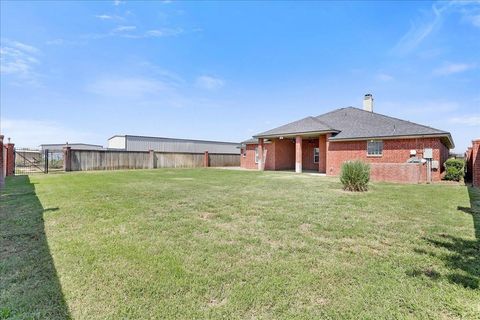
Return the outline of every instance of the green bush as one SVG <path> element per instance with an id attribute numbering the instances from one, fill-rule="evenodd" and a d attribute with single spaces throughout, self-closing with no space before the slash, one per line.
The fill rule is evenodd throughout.
<path id="1" fill-rule="evenodd" d="M 464 176 L 464 160 L 460 159 L 449 158 L 444 164 L 446 171 L 444 178 L 446 180 L 456 181 L 460 181 Z"/>
<path id="2" fill-rule="evenodd" d="M 349 161 L 342 164 L 340 180 L 343 185 L 344 190 L 353 191 L 366 191 L 368 188 L 368 184 L 370 177 L 370 166 L 366 163 L 359 160 L 354 161 Z"/>

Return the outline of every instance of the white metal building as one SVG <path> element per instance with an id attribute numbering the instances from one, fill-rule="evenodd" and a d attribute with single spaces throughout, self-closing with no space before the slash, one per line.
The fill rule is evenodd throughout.
<path id="1" fill-rule="evenodd" d="M 108 139 L 108 148 L 130 151 L 145 151 L 152 150 L 162 152 L 175 152 L 198 153 L 202 153 L 206 151 L 210 153 L 240 154 L 239 143 L 214 141 L 183 139 L 159 137 L 138 136 L 130 135 L 116 135 Z"/>
<path id="2" fill-rule="evenodd" d="M 69 143 L 67 144 L 41 144 L 40 146 L 42 151 L 46 150 L 53 151 L 62 151 L 64 147 L 71 147 L 72 149 L 83 150 L 102 150 L 103 146 L 99 145 L 80 143 Z"/>

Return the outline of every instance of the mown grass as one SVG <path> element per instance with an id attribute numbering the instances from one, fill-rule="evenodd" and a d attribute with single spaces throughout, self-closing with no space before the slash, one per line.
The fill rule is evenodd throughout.
<path id="1" fill-rule="evenodd" d="M 336 178 L 269 172 L 249 172 L 208 169 L 152 170 L 78 173 L 9 178 L 1 194 L 0 215 L 0 291 L 0 318 L 74 318 L 78 319 L 133 318 L 233 319 L 238 318 L 325 318 L 358 319 L 429 318 L 433 319 L 480 318 L 480 192 L 463 186 L 372 184 L 366 193 L 346 193 Z"/>

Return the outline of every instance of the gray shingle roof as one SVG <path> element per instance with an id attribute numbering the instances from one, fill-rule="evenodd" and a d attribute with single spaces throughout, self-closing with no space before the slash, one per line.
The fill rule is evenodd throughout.
<path id="1" fill-rule="evenodd" d="M 256 137 L 261 137 L 299 133 L 316 132 L 335 132 L 330 139 L 331 141 L 342 140 L 347 140 L 363 138 L 375 138 L 434 135 L 445 136 L 445 142 L 450 148 L 453 147 L 453 141 L 449 132 L 403 120 L 364 110 L 352 107 L 347 107 L 334 110 L 316 117 L 308 117 L 253 136 Z"/>
<path id="2" fill-rule="evenodd" d="M 258 144 L 258 139 L 254 138 L 252 138 L 241 142 L 242 145 L 251 144 Z"/>
<path id="3" fill-rule="evenodd" d="M 369 137 L 386 137 L 395 136 L 418 135 L 449 134 L 447 132 L 426 126 L 407 121 L 352 107 L 338 109 L 319 116 L 317 118 L 331 125 L 340 131 L 332 140 Z"/>
<path id="4" fill-rule="evenodd" d="M 327 132 L 336 131 L 327 124 L 315 117 L 310 116 L 300 120 L 292 122 L 287 124 L 258 134 L 254 137 L 270 136 L 281 135 L 285 135 L 297 133 L 320 132 Z"/>

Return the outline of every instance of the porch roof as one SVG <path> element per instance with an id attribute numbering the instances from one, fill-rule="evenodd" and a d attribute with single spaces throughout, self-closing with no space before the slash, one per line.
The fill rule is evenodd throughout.
<path id="1" fill-rule="evenodd" d="M 338 132 L 329 125 L 317 118 L 311 116 L 300 120 L 292 122 L 282 126 L 260 133 L 254 136 L 254 138 L 273 137 L 293 135 L 313 133 L 317 133 Z"/>

